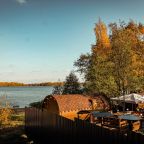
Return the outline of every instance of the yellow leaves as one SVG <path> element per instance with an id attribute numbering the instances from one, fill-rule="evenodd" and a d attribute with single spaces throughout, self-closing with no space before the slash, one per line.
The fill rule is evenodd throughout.
<path id="1" fill-rule="evenodd" d="M 0 102 L 0 124 L 3 125 L 9 124 L 10 116 L 12 113 L 12 111 L 8 102 L 6 99 L 5 95 L 4 97 L 1 97 Z"/>
<path id="2" fill-rule="evenodd" d="M 131 65 L 133 69 L 133 72 L 135 76 L 143 76 L 144 74 L 144 64 L 140 56 L 135 53 L 137 52 L 133 52 L 132 55 L 132 65 Z"/>
<path id="3" fill-rule="evenodd" d="M 133 22 L 126 24 L 122 22 L 118 24 L 114 23 L 110 25 L 109 24 L 110 29 L 110 33 L 108 36 L 107 32 L 107 28 L 105 24 L 100 20 L 99 20 L 94 29 L 96 37 L 96 44 L 92 46 L 90 55 L 88 58 L 89 60 L 85 62 L 83 59 L 80 59 L 79 64 L 78 66 L 80 70 L 85 67 L 84 71 L 82 71 L 85 77 L 86 81 L 85 87 L 88 91 L 92 93 L 97 92 L 101 92 L 105 94 L 111 95 L 116 94 L 121 94 L 125 92 L 125 91 L 130 92 L 144 90 L 143 82 L 144 76 L 144 35 L 142 35 L 142 33 L 144 34 L 144 27 L 142 24 L 138 25 Z"/>
<path id="4" fill-rule="evenodd" d="M 2 108 L 0 112 L 0 120 L 1 124 L 8 124 L 10 116 L 12 112 L 13 111 L 9 108 L 5 107 L 6 108 Z"/>
<path id="5" fill-rule="evenodd" d="M 97 41 L 96 42 L 97 47 L 96 48 L 96 52 L 102 54 L 102 55 L 106 53 L 108 52 L 106 51 L 109 51 L 110 46 L 110 42 L 109 37 L 107 33 L 107 28 L 105 24 L 100 20 L 98 20 L 100 21 L 96 24 L 95 29 L 94 29 Z"/>
<path id="6" fill-rule="evenodd" d="M 138 27 L 141 34 L 144 34 L 144 27 L 140 22 Z"/>
<path id="7" fill-rule="evenodd" d="M 141 28 L 140 31 L 143 35 L 144 33 L 144 28 Z"/>

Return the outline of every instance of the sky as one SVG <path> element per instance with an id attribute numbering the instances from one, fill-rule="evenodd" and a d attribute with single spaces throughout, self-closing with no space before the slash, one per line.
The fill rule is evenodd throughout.
<path id="1" fill-rule="evenodd" d="M 144 10 L 143 8 L 144 4 L 144 0 L 0 0 L 0 81 L 4 81 L 11 82 L 11 81 L 27 83 L 32 83 L 45 82 L 52 81 L 52 82 L 60 80 L 61 81 L 65 80 L 65 77 L 69 74 L 71 70 L 75 70 L 73 64 L 78 58 L 82 53 L 90 52 L 92 43 L 94 45 L 96 40 L 94 32 L 95 23 L 101 18 L 103 22 L 107 25 L 112 22 L 118 22 L 119 20 L 123 20 L 127 22 L 131 19 L 135 20 L 133 21 L 144 23 Z"/>

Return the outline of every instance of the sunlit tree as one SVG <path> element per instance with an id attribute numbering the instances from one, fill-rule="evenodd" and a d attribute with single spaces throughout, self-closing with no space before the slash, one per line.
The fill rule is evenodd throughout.
<path id="1" fill-rule="evenodd" d="M 85 88 L 88 92 L 93 93 L 97 92 L 106 94 L 108 96 L 114 96 L 121 95 L 126 93 L 135 92 L 139 92 L 144 90 L 144 32 L 144 27 L 141 23 L 137 24 L 131 20 L 129 23 L 120 22 L 119 24 L 113 23 L 109 24 L 109 35 L 107 35 L 107 29 L 104 23 L 100 19 L 95 28 L 96 40 L 96 44 L 92 46 L 90 54 L 82 55 L 80 57 L 74 64 L 80 72 L 84 74 L 85 80 Z"/>

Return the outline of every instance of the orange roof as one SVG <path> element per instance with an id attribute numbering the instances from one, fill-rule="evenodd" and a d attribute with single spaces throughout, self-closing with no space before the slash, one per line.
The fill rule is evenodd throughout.
<path id="1" fill-rule="evenodd" d="M 60 113 L 61 112 L 72 111 L 77 110 L 92 109 L 92 104 L 91 106 L 90 100 L 95 100 L 97 104 L 97 109 L 105 109 L 107 106 L 106 107 L 107 103 L 105 103 L 103 99 L 100 97 L 93 98 L 89 96 L 77 94 L 69 94 L 67 95 L 56 95 L 50 96 L 52 97 L 47 96 L 44 101 L 47 100 L 56 100 L 56 101 L 58 105 Z"/>
<path id="2" fill-rule="evenodd" d="M 90 105 L 91 106 L 89 101 L 88 101 L 89 99 L 90 98 L 82 95 L 66 95 L 58 96 L 60 95 L 55 95 L 54 97 L 56 100 L 59 106 L 59 108 L 61 112 L 66 111 L 80 110 L 83 109 L 90 109 Z"/>

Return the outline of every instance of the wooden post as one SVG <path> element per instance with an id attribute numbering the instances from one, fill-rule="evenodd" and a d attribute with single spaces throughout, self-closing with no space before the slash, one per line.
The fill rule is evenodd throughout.
<path id="1" fill-rule="evenodd" d="M 133 102 L 132 104 L 132 112 L 133 110 Z"/>
<path id="2" fill-rule="evenodd" d="M 103 125 L 103 117 L 101 117 L 101 128 Z"/>

